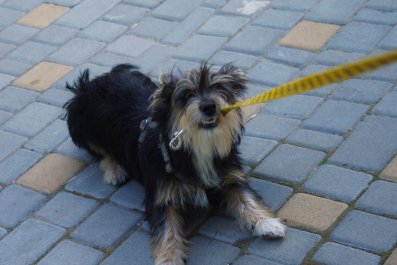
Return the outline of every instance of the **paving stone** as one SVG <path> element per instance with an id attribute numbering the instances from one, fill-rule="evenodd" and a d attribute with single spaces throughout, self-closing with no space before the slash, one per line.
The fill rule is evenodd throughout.
<path id="1" fill-rule="evenodd" d="M 2 213 L 0 217 L 0 226 L 7 228 L 11 228 L 15 226 L 22 221 L 42 203 L 46 198 L 45 196 L 37 192 L 21 187 L 17 185 L 10 185 L 3 190 L 0 194 L 0 209 Z"/>
<path id="2" fill-rule="evenodd" d="M 58 45 L 63 44 L 67 42 L 74 37 L 77 32 L 79 32 L 78 30 L 73 28 L 57 25 L 54 24 L 49 26 L 41 31 L 32 38 L 36 41 L 37 41 L 46 43 L 54 45 Z M 101 33 L 104 34 L 104 32 Z"/>
<path id="3" fill-rule="evenodd" d="M 258 16 L 253 22 L 254 25 L 258 25 L 283 29 L 289 29 L 293 27 L 296 23 L 300 21 L 304 14 L 304 13 L 299 12 L 282 10 L 272 9 L 266 9 L 259 15 Z"/>
<path id="4" fill-rule="evenodd" d="M 76 28 L 84 28 L 96 20 L 108 11 L 121 0 L 84 0 L 72 9 L 59 19 L 55 23 L 68 26 Z"/>
<path id="5" fill-rule="evenodd" d="M 382 170 L 395 154 L 395 151 L 397 147 L 397 136 L 393 132 L 397 130 L 397 120 L 392 118 L 376 116 L 369 116 L 362 122 L 359 125 L 353 132 L 338 148 L 328 161 L 328 162 L 339 165 L 347 166 L 353 168 L 374 172 L 378 172 Z"/>
<path id="6" fill-rule="evenodd" d="M 31 64 L 14 60 L 8 59 L 4 59 L 0 61 L 0 72 L 13 76 L 17 76 L 21 75 L 31 68 L 32 66 Z"/>
<path id="7" fill-rule="evenodd" d="M 199 62 L 195 62 L 177 59 L 168 59 L 158 64 L 149 74 L 157 80 L 161 73 L 168 73 L 172 68 L 176 72 L 181 72 L 183 73 L 194 68 L 197 69 L 201 66 Z"/>
<path id="8" fill-rule="evenodd" d="M 27 141 L 27 138 L 17 135 L 6 132 L 0 130 L 0 147 L 1 145 L 0 154 L 0 160 L 2 160 L 6 157 L 12 153 L 22 145 L 23 143 Z"/>
<path id="9" fill-rule="evenodd" d="M 320 50 L 335 33 L 339 30 L 339 26 L 336 25 L 320 23 L 308 21 L 301 21 L 290 31 L 280 40 L 279 44 L 289 47 L 308 50 L 312 51 L 316 51 Z"/>
<path id="10" fill-rule="evenodd" d="M 183 21 L 179 23 L 177 27 L 174 27 L 172 31 L 167 34 L 161 41 L 168 44 L 180 44 L 188 38 L 200 25 L 207 21 L 214 11 L 214 10 L 207 8 L 200 7 L 196 9 L 187 17 Z"/>
<path id="11" fill-rule="evenodd" d="M 285 116 L 287 117 L 301 119 L 307 118 L 322 101 L 322 98 L 309 96 L 299 95 L 290 97 L 271 102 L 265 106 L 263 112 L 268 113 L 275 115 Z"/>
<path id="12" fill-rule="evenodd" d="M 46 90 L 58 80 L 71 71 L 73 68 L 69 66 L 47 62 L 41 62 L 13 82 L 14 85 L 34 90 L 40 92 Z"/>
<path id="13" fill-rule="evenodd" d="M 214 15 L 205 22 L 203 26 L 199 29 L 198 33 L 217 36 L 222 36 L 226 37 L 234 35 L 239 29 L 249 21 L 249 19 L 245 17 L 232 16 L 218 15 Z M 224 25 L 221 27 L 218 25 Z"/>
<path id="14" fill-rule="evenodd" d="M 73 7 L 75 6 L 83 0 L 46 0 L 46 2 L 57 4 L 63 6 Z"/>
<path id="15" fill-rule="evenodd" d="M 134 225 L 138 222 L 141 217 L 141 215 L 116 206 L 111 204 L 105 204 L 95 212 L 71 234 L 72 238 L 100 248 L 110 248 Z"/>
<path id="16" fill-rule="evenodd" d="M 359 172 L 330 165 L 322 165 L 302 186 L 305 191 L 331 199 L 348 203 L 354 200 L 367 188 L 368 184 L 372 179 L 372 176 L 368 174 Z"/>
<path id="17" fill-rule="evenodd" d="M 72 65 L 77 65 L 82 63 L 86 61 L 90 57 L 96 53 L 103 48 L 105 44 L 101 42 L 79 38 L 74 38 L 68 42 L 63 46 L 49 56 L 49 59 L 57 62 Z"/>
<path id="18" fill-rule="evenodd" d="M 162 18 L 170 20 L 181 20 L 183 19 L 190 13 L 199 5 L 199 1 L 194 1 L 194 2 L 187 0 L 166 0 L 156 8 L 152 11 L 152 15 Z"/>
<path id="19" fill-rule="evenodd" d="M 358 22 L 353 21 L 342 28 L 328 43 L 327 47 L 333 49 L 338 49 L 349 52 L 362 52 L 366 53 L 372 51 L 377 43 L 390 31 L 390 27 L 385 25 L 381 25 Z"/>
<path id="20" fill-rule="evenodd" d="M 352 129 L 355 123 L 367 112 L 368 106 L 360 104 L 344 102 L 345 101 L 327 100 L 303 123 L 303 127 L 310 129 L 319 130 L 325 132 L 341 134 L 345 133 Z"/>
<path id="21" fill-rule="evenodd" d="M 31 64 L 36 64 L 41 61 L 56 49 L 55 47 L 50 45 L 36 42 L 28 41 L 23 44 L 10 53 L 7 57 L 13 59 L 24 62 L 27 62 Z"/>
<path id="22" fill-rule="evenodd" d="M 38 29 L 26 26 L 15 24 L 14 24 L 7 27 L 0 31 L 0 40 L 17 44 L 21 44 L 28 40 L 30 38 L 36 33 L 39 31 Z"/>
<path id="23" fill-rule="evenodd" d="M 395 105 L 395 103 L 397 99 L 397 91 L 392 91 L 384 96 L 382 100 L 375 106 L 372 112 L 377 114 L 381 114 L 393 116 L 397 116 L 397 109 Z"/>
<path id="24" fill-rule="evenodd" d="M 158 44 L 158 45 L 153 46 L 146 51 L 135 59 L 133 61 L 134 65 L 138 65 L 141 72 L 148 72 L 157 66 L 158 64 L 174 54 L 175 54 L 176 48 L 171 46 Z"/>
<path id="25" fill-rule="evenodd" d="M 346 52 L 335 50 L 325 50 L 320 53 L 316 59 L 318 63 L 323 64 L 335 66 L 338 65 L 346 64 L 346 63 L 355 61 L 364 57 L 366 55 L 359 53 L 350 52 Z"/>
<path id="26" fill-rule="evenodd" d="M 364 8 L 365 9 L 360 10 L 353 18 L 353 20 L 371 23 L 384 24 L 386 24 L 393 25 L 397 23 L 397 12 L 391 12 L 389 9 L 388 11 L 376 10 Z"/>
<path id="27" fill-rule="evenodd" d="M 222 50 L 218 52 L 208 61 L 212 64 L 219 65 L 223 65 L 229 63 L 231 63 L 236 66 L 245 69 L 251 68 L 254 65 L 258 58 L 256 56 L 240 53 Z"/>
<path id="28" fill-rule="evenodd" d="M 11 82 L 15 79 L 15 77 L 10 75 L 0 73 L 0 90 L 5 87 Z"/>
<path id="29" fill-rule="evenodd" d="M 221 12 L 229 13 L 233 14 L 242 15 L 247 15 L 245 16 L 253 15 L 269 5 L 271 1 L 250 1 L 234 0 L 230 0 L 221 10 Z"/>
<path id="30" fill-rule="evenodd" d="M 329 23 L 342 24 L 346 24 L 350 20 L 351 16 L 355 14 L 356 12 L 364 2 L 363 0 L 354 0 L 346 2 L 343 2 L 335 0 L 325 0 L 327 1 L 322 0 L 315 6 L 313 8 L 306 16 L 307 19 L 312 20 Z"/>
<path id="31" fill-rule="evenodd" d="M 327 242 L 321 246 L 321 247 L 316 253 L 313 258 L 313 260 L 321 263 L 322 264 L 326 264 L 335 265 L 339 264 L 360 265 L 376 265 L 380 264 L 381 259 L 379 256 L 356 249 L 331 242 Z"/>
<path id="32" fill-rule="evenodd" d="M 38 134 L 28 141 L 25 145 L 26 148 L 39 152 L 43 153 L 47 153 L 53 150 L 65 140 L 69 135 L 67 127 L 66 122 L 60 119 L 56 120 Z"/>
<path id="33" fill-rule="evenodd" d="M 321 238 L 319 235 L 291 228 L 288 228 L 286 237 L 282 240 L 265 240 L 261 238 L 256 239 L 252 245 L 248 248 L 248 253 L 257 255 L 268 259 L 272 261 L 276 261 L 285 264 L 301 264 L 301 263 L 306 255 L 312 248 Z"/>
<path id="34" fill-rule="evenodd" d="M 4 56 L 14 49 L 16 46 L 12 44 L 0 42 L 0 57 L 3 57 Z"/>
<path id="35" fill-rule="evenodd" d="M 19 0 L 7 0 L 3 5 L 7 7 L 19 10 L 26 11 L 30 10 L 40 4 L 44 0 L 33 0 L 29 1 Z"/>
<path id="36" fill-rule="evenodd" d="M 1 125 L 11 118 L 13 115 L 12 113 L 0 110 L 0 125 Z"/>
<path id="37" fill-rule="evenodd" d="M 151 40 L 148 40 L 130 35 L 124 35 L 111 44 L 107 46 L 106 50 L 116 53 L 129 56 L 135 57 L 141 54 L 151 47 L 155 43 Z"/>
<path id="38" fill-rule="evenodd" d="M 393 74 L 396 73 L 397 69 L 397 65 L 396 64 L 392 64 L 392 65 L 384 67 L 380 69 L 363 75 L 363 78 L 376 79 L 380 80 L 393 82 L 397 81 L 397 76 Z"/>
<path id="39" fill-rule="evenodd" d="M 385 261 L 384 265 L 392 265 L 397 263 L 397 249 L 394 249 L 394 250 L 387 260 Z"/>
<path id="40" fill-rule="evenodd" d="M 93 56 L 89 59 L 89 61 L 95 64 L 102 65 L 110 67 L 112 67 L 115 65 L 123 63 L 128 63 L 132 64 L 136 61 L 135 60 L 134 58 L 123 55 L 116 54 L 108 51 L 102 51 Z"/>
<path id="41" fill-rule="evenodd" d="M 126 184 L 121 187 L 111 198 L 111 201 L 124 207 L 137 210 L 144 210 L 144 196 L 145 194 L 143 186 L 136 181 L 132 180 Z"/>
<path id="42" fill-rule="evenodd" d="M 238 254 L 240 250 L 236 247 L 227 244 L 219 241 L 214 240 L 199 236 L 194 236 L 191 241 L 190 254 L 188 260 L 187 265 L 216 264 L 227 264 L 231 262 Z"/>
<path id="43" fill-rule="evenodd" d="M 54 21 L 65 13 L 69 10 L 69 8 L 61 6 L 59 6 L 51 4 L 41 4 L 22 17 L 18 20 L 18 23 L 24 25 L 39 28 L 44 28 L 48 26 Z"/>
<path id="44" fill-rule="evenodd" d="M 208 237 L 214 240 L 217 240 L 232 244 L 236 241 L 249 238 L 251 234 L 248 230 L 242 230 L 234 220 L 225 218 L 224 217 L 214 216 L 207 220 L 205 224 L 200 228 L 199 233 Z"/>
<path id="45" fill-rule="evenodd" d="M 370 0 L 367 4 L 367 6 L 374 9 L 383 10 L 397 10 L 397 4 L 395 1 L 391 0 Z"/>
<path id="46" fill-rule="evenodd" d="M 126 26 L 114 23 L 103 21 L 99 20 L 101 21 L 96 21 L 79 33 L 79 36 L 86 38 L 94 39 L 95 40 L 105 42 L 110 42 L 112 41 L 119 36 L 125 31 L 129 28 Z"/>
<path id="47" fill-rule="evenodd" d="M 341 100 L 345 100 L 358 103 L 371 104 L 379 101 L 387 92 L 391 90 L 393 84 L 386 82 L 374 80 L 370 80 L 352 79 L 339 84 L 336 89 L 332 94 L 330 98 Z"/>
<path id="48" fill-rule="evenodd" d="M 263 54 L 268 47 L 280 37 L 283 31 L 276 29 L 260 27 L 261 26 L 247 26 L 241 31 L 232 38 L 225 46 L 226 49 L 233 51 L 242 52 L 257 55 Z"/>
<path id="49" fill-rule="evenodd" d="M 108 257 L 104 261 L 101 265 L 115 265 L 113 264 L 122 265 L 152 265 L 153 261 L 151 257 L 150 242 L 150 238 L 148 234 L 140 231 L 134 233 L 126 240 Z"/>
<path id="50" fill-rule="evenodd" d="M 355 247 L 377 253 L 382 253 L 391 250 L 397 241 L 397 220 L 387 218 L 354 210 L 345 217 L 334 230 L 331 235 L 332 240 Z"/>
<path id="51" fill-rule="evenodd" d="M 277 147 L 254 171 L 256 175 L 273 179 L 296 183 L 302 182 L 318 165 L 325 157 L 325 153 L 299 147 L 284 144 Z"/>
<path id="52" fill-rule="evenodd" d="M 202 62 L 201 61 L 209 59 L 223 44 L 226 40 L 226 37 L 221 37 L 202 35 L 194 35 L 190 38 L 180 46 L 176 57 L 180 58 L 189 59 Z M 202 44 L 205 43 L 205 45 Z"/>
<path id="53" fill-rule="evenodd" d="M 77 225 L 84 219 L 98 206 L 98 202 L 94 200 L 74 195 L 70 193 L 64 192 L 60 192 L 53 198 L 43 207 L 36 213 L 36 215 L 50 222 L 63 227 L 69 228 Z"/>
<path id="54" fill-rule="evenodd" d="M 32 219 L 28 219 L 17 228 L 8 234 L 0 243 L 0 254 L 3 264 L 33 264 L 39 257 L 43 255 L 63 236 L 66 231 L 63 229 L 54 225 L 49 224 L 39 220 Z"/>
<path id="55" fill-rule="evenodd" d="M 18 149 L 17 151 L 8 157 L 0 163 L 0 183 L 10 184 L 27 170 L 35 164 L 43 156 L 40 154 L 29 150 L 23 149 Z"/>
<path id="56" fill-rule="evenodd" d="M 1 239 L 6 236 L 7 232 L 7 230 L 3 228 L 0 228 L 0 239 Z"/>
<path id="57" fill-rule="evenodd" d="M 273 148 L 277 145 L 276 141 L 269 140 L 257 138 L 247 136 L 243 136 L 241 142 L 239 146 L 239 152 L 240 152 L 243 163 L 252 165 L 257 163 L 263 159 L 266 155 L 270 153 Z"/>
<path id="58" fill-rule="evenodd" d="M 396 182 L 397 182 L 397 155 L 387 166 L 381 173 L 380 176 L 381 178 L 389 180 Z"/>
<path id="59" fill-rule="evenodd" d="M 276 86 L 289 81 L 297 74 L 298 69 L 293 67 L 282 64 L 275 63 L 267 60 L 264 60 L 258 64 L 248 72 L 248 77 L 250 81 L 259 83 L 263 83 L 270 86 Z"/>
<path id="60" fill-rule="evenodd" d="M 56 106 L 61 107 L 63 107 L 65 103 L 70 100 L 73 96 L 73 93 L 67 90 L 56 89 L 54 88 L 55 89 L 50 89 L 43 93 L 38 99 L 38 101 Z"/>
<path id="61" fill-rule="evenodd" d="M 74 193 L 79 193 L 85 195 L 91 196 L 98 199 L 103 199 L 107 198 L 116 191 L 116 187 L 109 185 L 105 184 L 103 180 L 103 173 L 99 168 L 97 164 L 92 164 L 85 169 L 76 176 L 71 182 L 66 185 L 65 189 Z"/>
<path id="62" fill-rule="evenodd" d="M 280 9 L 295 10 L 299 11 L 303 11 L 311 9 L 319 0 L 274 0 L 272 3 L 272 7 Z"/>
<path id="63" fill-rule="evenodd" d="M 322 151 L 329 152 L 333 151 L 343 140 L 342 136 L 324 133 L 316 131 L 309 130 L 303 129 L 298 129 L 288 136 L 286 140 L 287 143 L 291 143 L 295 145 L 302 146 Z"/>
<path id="64" fill-rule="evenodd" d="M 131 32 L 139 36 L 150 38 L 154 39 L 159 40 L 166 36 L 176 25 L 175 22 L 167 21 L 166 20 L 149 17 L 146 17 L 141 20 L 137 26 L 133 28 Z"/>
<path id="65" fill-rule="evenodd" d="M 61 144 L 56 150 L 56 152 L 69 156 L 78 160 L 80 160 L 84 161 L 88 163 L 93 162 L 95 159 L 84 149 L 77 147 L 73 142 L 71 138 L 69 138 Z"/>
<path id="66" fill-rule="evenodd" d="M 382 48 L 387 49 L 393 49 L 397 48 L 396 42 L 397 40 L 397 27 L 394 27 L 392 31 L 383 39 L 379 46 Z"/>
<path id="67" fill-rule="evenodd" d="M 250 255 L 246 255 L 239 257 L 234 263 L 233 261 L 233 265 L 254 265 L 252 264 L 259 265 L 279 265 L 282 263 L 273 262 L 256 256 Z"/>
<path id="68" fill-rule="evenodd" d="M 16 20 L 24 14 L 23 12 L 12 9 L 7 8 L 3 7 L 0 7 L 0 26 L 3 27 L 7 26 L 14 23 Z"/>
<path id="69" fill-rule="evenodd" d="M 288 199 L 293 193 L 293 189 L 287 186 L 281 185 L 271 182 L 255 178 L 250 178 L 250 185 L 261 197 L 266 205 L 275 213 Z"/>
<path id="70" fill-rule="evenodd" d="M 346 204 L 302 193 L 297 193 L 283 206 L 278 213 L 278 216 L 285 220 L 286 224 L 310 230 L 316 232 L 322 232 L 330 228 L 338 218 L 348 207 Z"/>
<path id="71" fill-rule="evenodd" d="M 228 1 L 226 0 L 206 0 L 201 4 L 204 6 L 205 6 L 216 9 L 221 7 Z"/>
<path id="72" fill-rule="evenodd" d="M 39 162 L 29 170 L 20 178 L 17 181 L 17 183 L 22 185 L 47 194 L 52 193 L 56 191 L 62 186 L 72 177 L 77 173 L 83 169 L 85 165 L 83 162 L 58 154 L 53 153 L 46 156 Z"/>
<path id="73" fill-rule="evenodd" d="M 15 112 L 20 110 L 23 108 L 35 99 L 39 94 L 35 92 L 28 90 L 16 87 L 9 86 L 1 91 L 0 92 L 0 108 L 6 110 L 6 111 Z"/>
<path id="74" fill-rule="evenodd" d="M 125 2 L 129 4 L 137 5 L 138 6 L 142 6 L 146 7 L 153 8 L 159 5 L 164 0 L 147 0 L 143 2 L 144 1 L 138 0 L 126 0 L 122 1 Z"/>
<path id="75" fill-rule="evenodd" d="M 61 265 L 78 265 L 82 264 L 87 265 L 96 265 L 102 258 L 104 254 L 100 251 L 68 240 L 63 240 L 42 259 L 37 265 L 50 265 L 54 264 Z"/>
<path id="76" fill-rule="evenodd" d="M 281 46 L 275 46 L 277 47 L 271 49 L 267 52 L 266 57 L 275 61 L 290 65 L 296 67 L 302 67 L 307 64 L 308 61 L 312 58 L 314 54 L 310 52 L 303 50 L 294 49 L 290 48 L 286 48 Z"/>
<path id="77" fill-rule="evenodd" d="M 122 4 L 117 4 L 119 5 L 114 6 L 111 10 L 104 15 L 103 19 L 109 21 L 121 24 L 124 24 L 128 26 L 132 25 L 138 21 L 148 13 L 150 11 L 146 8 L 142 8 L 134 6 Z"/>
<path id="78" fill-rule="evenodd" d="M 41 103 L 33 102 L 17 114 L 11 119 L 3 125 L 3 128 L 8 131 L 19 134 L 25 136 L 33 136 L 35 135 L 44 128 L 50 123 L 58 117 L 59 117 L 62 112 L 62 109 Z"/>
<path id="79" fill-rule="evenodd" d="M 260 138 L 265 138 L 275 140 L 280 140 L 286 138 L 291 132 L 297 128 L 300 123 L 299 120 L 281 117 L 274 116 L 261 113 L 258 115 L 245 126 L 245 134 L 248 136 Z"/>
<path id="80" fill-rule="evenodd" d="M 397 196 L 397 183 L 388 182 L 379 180 L 372 183 L 368 189 L 360 198 L 356 203 L 356 208 L 363 209 L 363 210 L 378 214 L 384 214 L 389 215 L 395 217 L 397 216 L 397 207 L 395 203 Z"/>

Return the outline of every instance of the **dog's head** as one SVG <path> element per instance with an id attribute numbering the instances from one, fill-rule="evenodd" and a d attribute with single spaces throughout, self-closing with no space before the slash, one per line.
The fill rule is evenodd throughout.
<path id="1" fill-rule="evenodd" d="M 241 111 L 239 109 L 233 110 L 226 115 L 221 114 L 221 108 L 234 104 L 241 99 L 246 89 L 247 78 L 244 72 L 230 64 L 224 65 L 217 71 L 212 71 L 210 66 L 204 64 L 198 69 L 194 69 L 180 76 L 176 76 L 172 74 L 162 74 L 160 78 L 160 85 L 158 89 L 152 96 L 150 106 L 151 112 L 155 119 L 162 123 L 166 122 L 166 129 L 170 137 L 175 132 L 182 130 L 186 131 L 182 138 L 184 149 L 200 148 L 199 146 L 207 147 L 222 156 L 227 154 L 230 151 L 231 145 L 239 141 L 241 132 L 243 128 Z"/>

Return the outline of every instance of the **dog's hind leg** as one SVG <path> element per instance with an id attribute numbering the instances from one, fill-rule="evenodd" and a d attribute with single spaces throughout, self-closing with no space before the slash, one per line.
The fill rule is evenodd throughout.
<path id="1" fill-rule="evenodd" d="M 249 186 L 247 182 L 241 182 L 226 186 L 225 197 L 225 202 L 227 210 L 233 215 L 242 226 L 244 226 L 253 231 L 254 234 L 269 239 L 276 239 L 283 238 L 285 234 L 285 226 L 280 222 L 279 218 L 275 218 L 269 209 L 264 204 L 254 190 Z"/>
<path id="2" fill-rule="evenodd" d="M 108 156 L 104 156 L 101 160 L 100 165 L 101 170 L 104 172 L 104 181 L 108 184 L 117 185 L 125 183 L 127 179 L 126 174 L 124 170 L 118 163 Z"/>

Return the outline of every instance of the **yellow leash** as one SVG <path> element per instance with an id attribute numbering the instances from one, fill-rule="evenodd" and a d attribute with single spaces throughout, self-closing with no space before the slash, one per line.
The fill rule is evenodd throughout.
<path id="1" fill-rule="evenodd" d="M 397 50 L 393 50 L 393 51 L 359 60 L 354 62 L 319 72 L 306 77 L 300 78 L 276 87 L 268 91 L 242 101 L 222 109 L 222 113 L 225 115 L 231 110 L 237 108 L 260 103 L 272 100 L 306 92 L 318 88 L 334 83 L 346 80 L 362 74 L 368 72 L 372 71 L 384 66 L 388 65 L 397 61 Z"/>

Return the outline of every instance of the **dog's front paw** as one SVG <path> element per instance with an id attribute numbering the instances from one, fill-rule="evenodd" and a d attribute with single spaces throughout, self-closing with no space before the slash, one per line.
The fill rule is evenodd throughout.
<path id="1" fill-rule="evenodd" d="M 253 229 L 254 234 L 258 236 L 261 236 L 267 239 L 280 239 L 284 237 L 286 232 L 286 225 L 282 224 L 279 218 L 268 218 L 257 222 L 254 226 Z"/>

